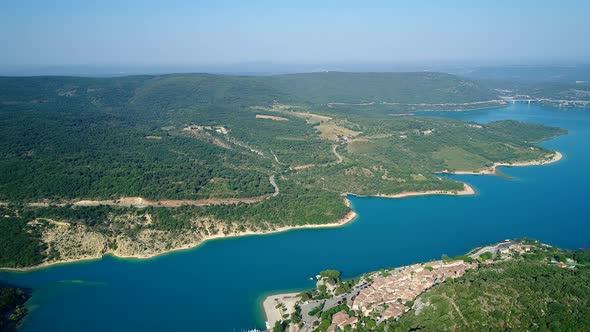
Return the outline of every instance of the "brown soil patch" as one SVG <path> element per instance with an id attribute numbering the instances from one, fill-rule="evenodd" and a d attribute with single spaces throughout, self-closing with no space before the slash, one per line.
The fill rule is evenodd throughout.
<path id="1" fill-rule="evenodd" d="M 273 116 L 268 115 L 256 114 L 256 118 L 259 119 L 269 119 L 275 121 L 288 121 L 288 119 L 283 117 Z"/>
<path id="2" fill-rule="evenodd" d="M 300 170 L 314 167 L 317 165 L 313 164 L 307 164 L 303 165 L 293 166 L 294 171 L 295 170 Z"/>
<path id="3" fill-rule="evenodd" d="M 362 171 L 365 176 L 370 177 L 374 176 L 373 172 L 369 169 L 365 168 L 362 168 Z"/>
<path id="4" fill-rule="evenodd" d="M 318 114 L 299 112 L 289 112 L 289 114 L 291 114 L 297 117 L 306 119 L 308 123 L 312 124 L 320 122 L 326 122 L 332 120 L 332 118 L 327 116 L 318 115 Z"/>
<path id="5" fill-rule="evenodd" d="M 347 175 L 351 175 L 355 176 L 362 175 L 366 177 L 372 177 L 375 175 L 374 174 L 370 169 L 364 168 L 355 167 L 351 167 L 344 170 L 344 173 Z"/>

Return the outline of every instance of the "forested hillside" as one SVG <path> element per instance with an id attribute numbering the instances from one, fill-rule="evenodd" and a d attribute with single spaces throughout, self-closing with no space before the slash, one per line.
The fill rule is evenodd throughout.
<path id="1" fill-rule="evenodd" d="M 313 103 L 377 103 L 381 102 L 403 104 L 463 103 L 476 102 L 498 99 L 497 94 L 492 90 L 482 86 L 476 82 L 464 79 L 457 76 L 441 73 L 431 72 L 409 73 L 356 73 L 327 72 L 323 73 L 279 75 L 270 78 L 271 83 L 285 93 L 296 96 L 301 100 L 309 101 Z"/>
<path id="2" fill-rule="evenodd" d="M 28 266 L 50 261 L 96 257 L 108 252 L 124 255 L 152 255 L 180 247 L 193 246 L 209 236 L 253 231 L 264 232 L 285 226 L 334 223 L 350 211 L 341 197 L 343 193 L 392 195 L 412 191 L 458 192 L 464 189 L 463 184 L 435 173 L 482 170 L 496 163 L 549 159 L 554 153 L 532 143 L 564 133 L 560 129 L 515 122 L 501 122 L 484 125 L 445 119 L 389 115 L 407 111 L 409 103 L 426 103 L 411 109 L 429 109 L 432 103 L 472 103 L 496 97 L 477 83 L 446 74 L 428 73 L 381 74 L 319 73 L 262 77 L 197 74 L 103 78 L 50 77 L 0 78 L 0 203 L 5 210 L 0 220 L 3 266 Z M 331 102 L 372 102 L 340 107 Z"/>

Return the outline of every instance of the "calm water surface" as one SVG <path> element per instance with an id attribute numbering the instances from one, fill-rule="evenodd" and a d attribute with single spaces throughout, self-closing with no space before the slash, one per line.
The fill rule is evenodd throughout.
<path id="1" fill-rule="evenodd" d="M 342 270 L 345 277 L 352 277 L 372 270 L 438 258 L 444 253 L 451 255 L 461 254 L 477 246 L 515 237 L 532 237 L 554 245 L 572 249 L 590 246 L 590 205 L 587 200 L 587 189 L 590 185 L 590 110 L 565 109 L 517 104 L 506 108 L 467 112 L 435 112 L 428 115 L 453 117 L 482 123 L 502 119 L 515 119 L 568 128 L 570 134 L 542 143 L 547 147 L 561 151 L 566 157 L 560 162 L 552 165 L 502 169 L 512 180 L 491 176 L 455 176 L 475 187 L 479 195 L 467 197 L 431 196 L 392 200 L 373 198 L 351 198 L 359 219 L 339 229 L 303 230 L 271 235 L 212 241 L 198 248 L 146 260 L 125 260 L 107 257 L 96 261 L 57 266 L 29 273 L 0 273 L 0 280 L 34 289 L 28 305 L 31 311 L 20 331 L 230 331 L 265 326 L 259 302 L 267 293 L 313 287 L 309 277 L 328 267 Z"/>

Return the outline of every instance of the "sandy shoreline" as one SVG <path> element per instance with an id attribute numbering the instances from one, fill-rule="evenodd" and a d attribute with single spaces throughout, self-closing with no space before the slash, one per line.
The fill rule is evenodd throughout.
<path id="1" fill-rule="evenodd" d="M 536 166 L 549 164 L 559 162 L 564 156 L 559 152 L 556 151 L 551 158 L 520 162 L 508 163 L 494 163 L 494 165 L 488 168 L 478 171 L 455 171 L 451 172 L 447 171 L 443 171 L 442 173 L 450 174 L 465 175 L 494 175 L 498 174 L 497 167 L 513 167 L 532 166 Z"/>
<path id="2" fill-rule="evenodd" d="M 100 255 L 50 262 L 45 262 L 35 266 L 20 268 L 0 268 L 0 271 L 7 271 L 24 272 L 36 270 L 57 265 L 68 264 L 96 260 L 108 255 L 123 259 L 147 259 L 170 253 L 177 251 L 193 249 L 201 245 L 210 240 L 232 238 L 242 236 L 267 235 L 294 230 L 307 229 L 340 227 L 351 222 L 357 217 L 357 213 L 352 210 L 339 220 L 333 223 L 323 224 L 311 224 L 303 225 L 285 226 L 265 231 L 249 231 L 224 234 L 217 234 L 205 236 L 197 241 L 159 253 L 149 254 L 125 255 L 120 255 L 112 251 L 108 251 Z M 463 191 L 446 191 L 438 190 L 418 192 L 407 192 L 391 195 L 376 194 L 367 197 L 398 198 L 427 195 L 472 195 L 476 193 L 472 187 L 465 183 Z M 345 197 L 344 199 L 346 206 L 351 207 L 350 201 Z M 342 196 L 351 195 L 361 197 L 365 196 L 347 193 Z"/>
<path id="3" fill-rule="evenodd" d="M 210 240 L 239 237 L 242 236 L 266 235 L 294 230 L 306 229 L 339 227 L 349 223 L 357 217 L 357 213 L 353 211 L 349 211 L 344 217 L 335 222 L 326 224 L 314 224 L 287 226 L 276 228 L 272 230 L 262 231 L 252 231 L 238 232 L 226 234 L 217 234 L 205 236 L 198 241 L 159 253 L 149 254 L 127 255 L 119 255 L 112 251 L 108 251 L 103 254 L 94 256 L 89 256 L 73 259 L 50 262 L 45 262 L 35 266 L 20 268 L 0 268 L 0 271 L 12 271 L 23 272 L 30 271 L 52 266 L 94 260 L 99 259 L 107 255 L 112 255 L 115 257 L 123 259 L 147 259 L 170 253 L 177 251 L 193 249 L 201 245 Z M 345 198 L 345 204 L 349 207 L 351 206 L 349 200 Z"/>
<path id="4" fill-rule="evenodd" d="M 456 196 L 473 195 L 477 193 L 471 186 L 466 183 L 463 183 L 464 189 L 459 191 L 437 190 L 422 191 L 404 192 L 396 194 L 386 194 L 364 195 L 360 195 L 352 193 L 346 193 L 342 195 L 352 195 L 358 197 L 368 197 L 391 198 L 400 198 L 417 196 L 434 195 L 449 195 Z"/>
<path id="5" fill-rule="evenodd" d="M 466 183 L 463 183 L 464 189 L 460 191 L 452 191 L 436 190 L 417 192 L 403 192 L 398 194 L 388 195 L 379 194 L 377 195 L 371 195 L 372 197 L 393 198 L 400 198 L 416 196 L 431 195 L 458 195 L 456 196 L 473 195 L 477 193 L 471 186 Z"/>
<path id="6" fill-rule="evenodd" d="M 283 319 L 281 311 L 275 306 L 280 303 L 287 303 L 286 308 L 292 308 L 292 307 L 298 299 L 297 295 L 301 294 L 297 292 L 293 292 L 291 293 L 286 293 L 271 295 L 266 297 L 263 301 L 262 305 L 264 310 L 266 327 L 270 331 L 277 321 L 281 321 Z M 287 313 L 290 313 L 288 309 Z"/>

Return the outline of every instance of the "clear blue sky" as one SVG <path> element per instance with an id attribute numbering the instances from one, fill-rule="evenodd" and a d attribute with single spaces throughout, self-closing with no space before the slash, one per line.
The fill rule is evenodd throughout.
<path id="1" fill-rule="evenodd" d="M 390 1 L 252 0 L 217 0 L 206 1 L 170 0 L 164 1 L 142 0 L 0 0 L 0 65 L 81 65 L 122 64 L 152 65 L 215 64 L 266 61 L 285 63 L 301 63 L 481 61 L 504 61 L 517 63 L 590 58 L 590 0 L 509 0 Z"/>

